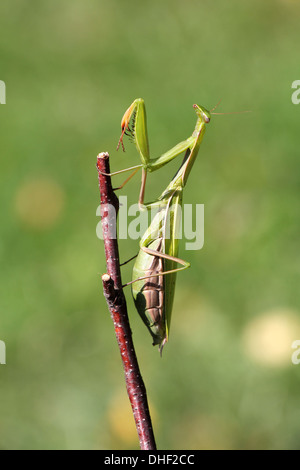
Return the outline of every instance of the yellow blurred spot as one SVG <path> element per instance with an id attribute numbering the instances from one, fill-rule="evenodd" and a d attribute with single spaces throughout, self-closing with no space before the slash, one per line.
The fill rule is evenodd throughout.
<path id="1" fill-rule="evenodd" d="M 291 356 L 293 351 L 291 347 L 294 340 L 300 339 L 300 315 L 293 311 L 288 309 L 280 309 L 268 312 L 261 315 L 253 320 L 246 326 L 243 337 L 243 346 L 247 355 L 256 362 L 268 366 L 289 366 L 291 363 Z"/>
<path id="2" fill-rule="evenodd" d="M 64 193 L 60 186 L 55 181 L 48 178 L 42 178 L 24 182 L 17 191 L 15 204 L 16 212 L 22 222 L 31 228 L 38 230 L 46 230 L 52 227 L 57 221 L 61 215 L 64 205 Z"/>
<path id="3" fill-rule="evenodd" d="M 138 437 L 132 410 L 128 397 L 125 392 L 120 392 L 113 396 L 111 401 L 109 405 L 108 414 L 108 419 L 110 426 L 111 431 L 115 440 L 120 441 L 127 446 L 134 446 L 138 447 Z M 152 406 L 150 408 L 152 422 L 153 424 L 153 419 Z"/>

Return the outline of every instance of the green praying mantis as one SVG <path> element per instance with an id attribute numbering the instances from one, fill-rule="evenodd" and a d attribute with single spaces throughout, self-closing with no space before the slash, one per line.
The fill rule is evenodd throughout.
<path id="1" fill-rule="evenodd" d="M 205 132 L 206 126 L 210 121 L 210 112 L 203 107 L 193 104 L 197 117 L 196 125 L 192 135 L 156 159 L 150 158 L 146 119 L 146 113 L 143 99 L 139 98 L 134 101 L 124 114 L 121 123 L 122 133 L 119 141 L 118 149 L 121 143 L 124 151 L 123 137 L 128 134 L 134 142 L 140 155 L 142 164 L 121 171 L 135 170 L 122 186 L 142 167 L 142 181 L 139 198 L 139 204 L 141 208 L 148 210 L 156 208 L 157 212 L 145 233 L 140 241 L 140 249 L 133 270 L 133 280 L 126 285 L 132 284 L 132 292 L 136 308 L 143 321 L 147 327 L 153 339 L 153 345 L 159 345 L 160 353 L 168 340 L 175 289 L 176 273 L 189 267 L 190 263 L 178 258 L 179 243 L 178 236 L 181 212 L 183 190 L 198 153 Z M 172 160 L 185 151 L 183 162 L 178 171 L 161 195 L 153 202 L 144 205 L 144 198 L 147 173 L 157 170 Z M 180 263 L 181 267 L 175 267 Z"/>

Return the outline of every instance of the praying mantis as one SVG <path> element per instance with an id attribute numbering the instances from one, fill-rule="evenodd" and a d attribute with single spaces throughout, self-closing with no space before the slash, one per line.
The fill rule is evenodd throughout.
<path id="1" fill-rule="evenodd" d="M 135 171 L 125 182 L 126 183 L 142 166 L 142 181 L 139 198 L 140 207 L 147 210 L 156 208 L 157 212 L 140 241 L 140 249 L 133 270 L 133 281 L 129 282 L 132 286 L 132 292 L 136 308 L 143 321 L 147 327 L 153 339 L 153 345 L 159 345 L 160 353 L 168 340 L 175 289 L 176 273 L 189 267 L 190 263 L 178 258 L 179 241 L 178 236 L 181 212 L 183 190 L 198 153 L 204 134 L 207 125 L 210 121 L 210 112 L 203 107 L 193 104 L 197 117 L 196 126 L 191 136 L 156 159 L 150 159 L 147 131 L 145 107 L 143 99 L 136 99 L 124 114 L 121 124 L 122 132 L 118 146 L 122 145 L 124 150 L 123 138 L 125 134 L 132 137 L 140 154 L 142 164 L 129 168 Z M 144 196 L 147 173 L 157 170 L 180 154 L 186 152 L 181 166 L 167 187 L 155 202 L 144 204 Z M 175 266 L 181 263 L 181 267 Z"/>

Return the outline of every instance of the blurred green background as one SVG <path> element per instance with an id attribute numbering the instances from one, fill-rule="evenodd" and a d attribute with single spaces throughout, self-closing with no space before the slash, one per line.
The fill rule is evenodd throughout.
<path id="1" fill-rule="evenodd" d="M 151 156 L 157 156 L 190 135 L 195 125 L 194 102 L 211 109 L 221 99 L 217 112 L 252 110 L 250 114 L 213 116 L 185 191 L 184 203 L 205 203 L 205 245 L 201 251 L 185 251 L 183 242 L 179 254 L 193 265 L 178 277 L 170 340 L 161 359 L 134 308 L 128 288 L 128 305 L 137 353 L 148 393 L 158 447 L 162 449 L 283 449 L 300 448 L 300 366 L 291 364 L 292 342 L 300 338 L 299 179 L 299 107 L 291 103 L 291 83 L 299 78 L 299 25 L 300 5 L 298 0 L 205 1 L 69 0 L 2 0 L 0 6 L 0 78 L 7 86 L 6 105 L 0 107 L 1 174 L 0 305 L 0 339 L 6 342 L 8 365 L 1 365 L 0 442 L 1 449 L 134 449 L 139 447 L 124 383 L 123 372 L 110 317 L 103 297 L 100 276 L 105 270 L 103 246 L 96 233 L 99 192 L 95 165 L 98 152 L 110 151 L 113 172 L 140 162 L 135 147 L 127 141 L 127 153 L 116 152 L 122 114 L 135 97 L 146 99 Z M 179 165 L 179 159 L 148 178 L 147 199 L 156 197 Z M 121 240 L 120 249 L 123 260 L 137 253 L 137 240 Z M 120 192 L 136 203 L 140 180 L 137 176 Z M 123 282 L 131 279 L 131 265 L 123 268 Z"/>

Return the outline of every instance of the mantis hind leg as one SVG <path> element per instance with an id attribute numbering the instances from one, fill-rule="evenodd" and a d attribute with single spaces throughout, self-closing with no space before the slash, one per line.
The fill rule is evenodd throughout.
<path id="1" fill-rule="evenodd" d="M 134 259 L 139 255 L 137 254 L 135 255 L 126 261 L 122 263 L 120 263 L 120 267 L 125 265 L 132 261 Z"/>
<path id="2" fill-rule="evenodd" d="M 162 253 L 158 251 L 150 249 L 146 247 L 141 247 L 142 250 L 147 254 L 166 259 L 170 260 L 182 265 L 182 267 L 177 268 L 170 270 L 157 273 L 149 275 L 144 277 L 140 277 L 123 285 L 122 287 L 125 287 L 139 281 L 144 280 L 151 278 L 169 274 L 181 271 L 186 269 L 190 267 L 190 263 L 186 261 L 176 257 Z"/>
<path id="3" fill-rule="evenodd" d="M 138 172 L 139 168 L 138 168 L 136 169 L 132 172 L 132 173 L 119 187 L 115 188 L 113 188 L 113 191 L 116 191 L 122 189 L 128 182 L 129 181 L 130 181 L 133 176 Z"/>

